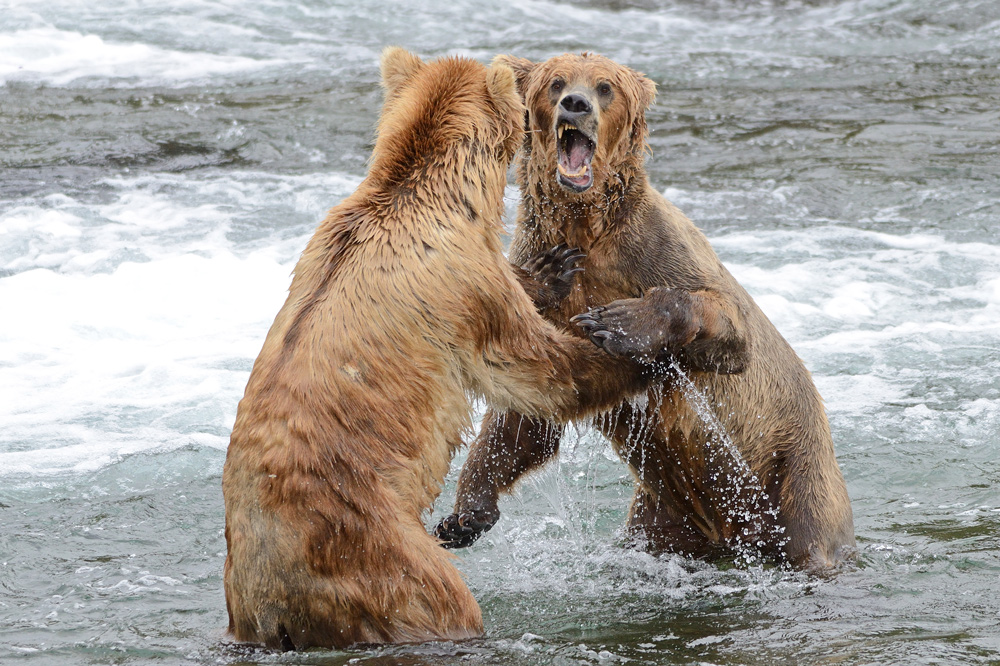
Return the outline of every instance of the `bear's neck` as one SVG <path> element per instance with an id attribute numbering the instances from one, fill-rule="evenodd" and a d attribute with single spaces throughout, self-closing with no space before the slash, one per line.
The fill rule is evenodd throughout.
<path id="1" fill-rule="evenodd" d="M 484 151 L 459 150 L 408 164 L 398 160 L 375 161 L 371 166 L 366 185 L 366 198 L 377 210 L 379 217 L 387 221 L 398 217 L 410 221 L 412 212 L 417 211 L 423 216 L 429 212 L 470 221 L 496 225 L 501 224 L 503 191 L 506 181 L 506 167 Z"/>
<path id="2" fill-rule="evenodd" d="M 628 220 L 642 195 L 647 178 L 640 157 L 632 156 L 614 168 L 606 171 L 604 177 L 597 181 L 584 193 L 569 192 L 556 181 L 556 164 L 533 164 L 530 155 L 523 155 L 518 170 L 518 181 L 521 191 L 519 223 L 536 234 L 543 244 L 550 246 L 562 243 L 587 251 L 602 236 Z"/>

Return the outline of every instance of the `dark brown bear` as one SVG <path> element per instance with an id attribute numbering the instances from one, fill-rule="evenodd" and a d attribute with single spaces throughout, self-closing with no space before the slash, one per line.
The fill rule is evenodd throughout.
<path id="1" fill-rule="evenodd" d="M 615 355 L 627 355 L 678 369 L 641 404 L 626 400 L 596 423 L 637 477 L 637 488 L 628 519 L 628 533 L 651 549 L 701 555 L 737 551 L 773 555 L 805 568 L 826 569 L 851 553 L 854 546 L 852 512 L 820 396 L 800 359 L 717 257 L 702 232 L 651 186 L 643 167 L 647 130 L 644 112 L 655 98 L 655 85 L 643 75 L 600 56 L 566 54 L 540 64 L 504 55 L 496 60 L 514 68 L 527 109 L 528 128 L 517 172 L 522 198 L 510 259 L 516 263 L 555 243 L 565 243 L 586 252 L 585 267 L 566 300 L 543 312 L 552 321 L 570 328 L 573 316 L 595 307 L 575 321 L 596 343 Z M 497 500 L 524 473 L 543 464 L 557 452 L 562 428 L 534 419 L 489 411 L 460 476 L 455 511 L 435 531 L 450 546 L 466 546 L 498 519 Z"/>
<path id="2" fill-rule="evenodd" d="M 511 69 L 501 63 L 489 68 L 464 58 L 446 58 L 428 64 L 400 49 L 387 49 L 381 64 L 386 97 L 369 174 L 356 191 L 329 212 L 298 261 L 288 298 L 271 327 L 240 402 L 223 474 L 228 554 L 223 575 L 231 634 L 237 639 L 283 649 L 466 638 L 482 634 L 481 611 L 448 555 L 426 531 L 421 518 L 438 494 L 453 453 L 470 425 L 467 394 L 483 396 L 490 404 L 559 421 L 615 404 L 623 393 L 648 388 L 634 361 L 614 358 L 583 339 L 562 332 L 540 316 L 503 255 L 500 222 L 507 167 L 522 139 L 524 110 Z M 550 264 L 571 266 L 578 256 L 563 251 L 529 264 L 551 285 L 528 284 L 539 301 L 559 301 L 549 293 L 562 274 Z"/>

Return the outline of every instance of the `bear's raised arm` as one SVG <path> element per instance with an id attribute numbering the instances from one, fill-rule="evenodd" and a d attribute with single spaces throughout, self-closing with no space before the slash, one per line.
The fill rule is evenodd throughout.
<path id="1" fill-rule="evenodd" d="M 739 319 L 732 300 L 713 290 L 690 291 L 662 287 L 652 289 L 640 298 L 618 300 L 573 317 L 571 321 L 585 331 L 593 342 L 615 356 L 627 356 L 647 362 L 665 361 L 674 358 L 683 366 L 697 371 L 721 374 L 737 374 L 744 370 L 748 362 L 748 344 L 737 323 Z"/>
<path id="2" fill-rule="evenodd" d="M 506 264 L 500 265 L 500 273 L 482 285 L 478 310 L 470 315 L 481 318 L 481 369 L 478 388 L 492 408 L 514 410 L 529 416 L 563 422 L 587 416 L 614 407 L 625 397 L 645 390 L 662 378 L 662 366 L 647 364 L 640 356 L 612 355 L 588 341 L 550 323 L 540 315 L 522 285 L 536 283 L 533 293 L 543 304 L 554 298 L 556 307 L 568 292 L 575 274 L 582 270 L 575 263 L 586 255 L 575 249 L 558 246 L 535 254 L 517 271 L 508 270 Z M 623 336 L 628 336 L 631 322 L 625 322 L 620 326 Z M 523 274 L 530 274 L 533 280 L 526 280 Z"/>
<path id="3" fill-rule="evenodd" d="M 653 367 L 626 357 L 615 357 L 586 340 L 559 329 L 541 318 L 524 292 L 509 308 L 494 310 L 489 317 L 490 338 L 481 351 L 482 370 L 478 373 L 478 388 L 489 404 L 495 408 L 515 410 L 533 416 L 563 422 L 589 415 L 618 404 L 624 396 L 636 394 L 648 388 L 656 379 Z"/>

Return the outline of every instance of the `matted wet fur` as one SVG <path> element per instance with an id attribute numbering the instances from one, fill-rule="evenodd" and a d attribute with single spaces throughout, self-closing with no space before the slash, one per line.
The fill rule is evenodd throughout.
<path id="1" fill-rule="evenodd" d="M 228 554 L 223 578 L 232 637 L 283 649 L 476 637 L 483 631 L 480 610 L 448 555 L 426 531 L 421 518 L 436 497 L 463 429 L 470 428 L 468 394 L 480 395 L 497 407 L 560 420 L 614 404 L 621 393 L 646 389 L 633 362 L 616 359 L 588 342 L 562 332 L 541 318 L 502 251 L 500 221 L 507 166 L 521 141 L 524 110 L 510 69 L 501 63 L 488 68 L 464 58 L 445 58 L 428 64 L 396 47 L 382 54 L 382 75 L 386 96 L 369 173 L 358 189 L 324 218 L 296 266 L 287 301 L 277 315 L 255 363 L 237 414 L 223 474 Z M 550 257 L 571 263 L 580 257 L 561 250 Z M 541 286 L 529 284 L 542 303 L 551 301 Z"/>
<path id="2" fill-rule="evenodd" d="M 637 489 L 628 520 L 628 534 L 644 547 L 699 555 L 740 550 L 776 556 L 812 570 L 824 570 L 850 554 L 854 547 L 852 512 L 821 399 L 802 362 L 754 302 L 721 263 L 702 233 L 650 185 L 642 162 L 647 151 L 645 111 L 654 99 L 655 85 L 645 76 L 600 56 L 566 54 L 539 64 L 507 55 L 494 61 L 513 67 L 528 110 L 528 130 L 517 169 L 522 198 L 510 259 L 516 263 L 549 245 L 563 242 L 585 251 L 584 267 L 567 299 L 543 313 L 552 321 L 571 328 L 574 323 L 606 350 L 660 364 L 675 363 L 682 372 L 650 392 L 646 404 L 624 401 L 597 424 L 637 477 Z M 526 472 L 545 463 L 557 452 L 562 428 L 540 420 L 489 411 L 460 476 L 455 510 L 435 531 L 450 546 L 466 546 L 498 519 L 497 498 Z M 728 435 L 739 454 L 726 450 Z M 699 401 L 712 413 L 699 415 Z"/>

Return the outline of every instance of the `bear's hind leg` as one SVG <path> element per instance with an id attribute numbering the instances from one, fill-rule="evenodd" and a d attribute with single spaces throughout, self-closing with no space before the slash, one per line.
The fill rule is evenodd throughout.
<path id="1" fill-rule="evenodd" d="M 625 530 L 627 544 L 655 555 L 666 553 L 674 553 L 697 557 L 719 554 L 720 548 L 700 531 L 671 516 L 665 505 L 644 488 L 640 486 L 636 491 L 630 509 Z"/>

